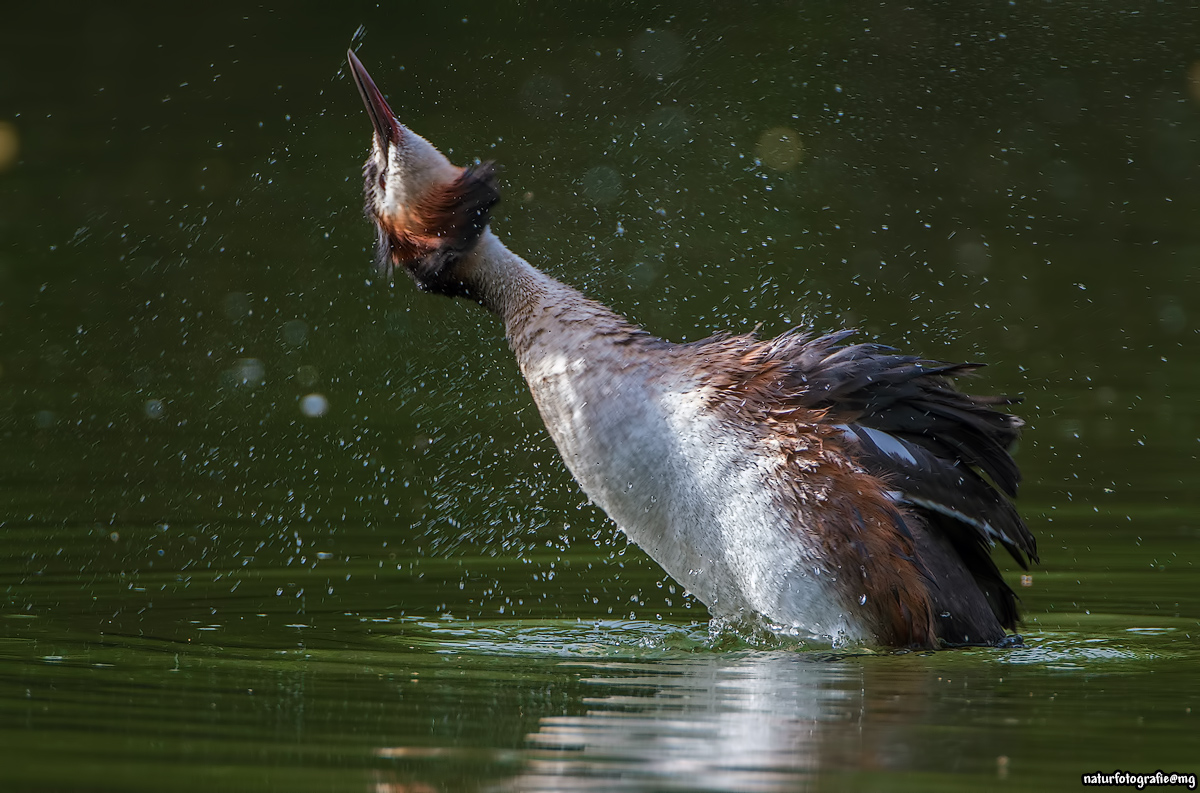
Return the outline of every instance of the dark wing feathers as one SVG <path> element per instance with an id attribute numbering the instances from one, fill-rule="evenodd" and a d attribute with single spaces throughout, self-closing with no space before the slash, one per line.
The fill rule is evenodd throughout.
<path id="1" fill-rule="evenodd" d="M 937 362 L 897 353 L 894 349 L 876 344 L 843 345 L 853 331 L 843 331 L 812 339 L 800 333 L 787 333 L 765 344 L 767 357 L 784 362 L 788 388 L 799 406 L 828 410 L 831 417 L 844 423 L 846 435 L 860 447 L 864 464 L 894 484 L 904 500 L 914 507 L 941 516 L 937 524 L 969 529 L 966 536 L 951 537 L 958 544 L 973 535 L 973 544 L 1001 544 L 1025 567 L 1024 554 L 1037 561 L 1036 542 L 1006 496 L 1015 496 L 1021 475 L 1008 450 L 1018 438 L 1023 421 L 994 407 L 1018 401 L 1004 397 L 977 397 L 959 392 L 947 378 L 970 374 L 981 364 Z"/>
<path id="2" fill-rule="evenodd" d="M 1036 549 L 1031 535 L 1011 502 L 967 465 L 950 463 L 916 444 L 862 424 L 850 423 L 844 426 L 844 434 L 858 445 L 864 462 L 872 472 L 883 475 L 897 490 L 902 500 L 915 507 L 932 512 L 973 528 L 980 539 L 989 545 L 1002 544 L 1023 568 L 1027 568 L 1026 554 L 1036 559 Z"/>

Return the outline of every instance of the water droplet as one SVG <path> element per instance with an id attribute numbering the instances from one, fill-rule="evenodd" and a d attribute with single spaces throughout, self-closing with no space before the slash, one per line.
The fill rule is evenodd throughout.
<path id="1" fill-rule="evenodd" d="M 328 411 L 329 405 L 327 398 L 323 395 L 319 393 L 314 393 L 304 396 L 300 401 L 300 410 L 305 416 L 313 418 L 318 418 L 325 415 Z"/>

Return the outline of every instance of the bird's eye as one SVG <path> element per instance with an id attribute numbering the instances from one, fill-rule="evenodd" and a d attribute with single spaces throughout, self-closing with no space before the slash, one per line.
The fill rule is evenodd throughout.
<path id="1" fill-rule="evenodd" d="M 384 190 L 386 186 L 386 175 L 381 172 L 378 178 L 378 182 L 380 190 Z"/>

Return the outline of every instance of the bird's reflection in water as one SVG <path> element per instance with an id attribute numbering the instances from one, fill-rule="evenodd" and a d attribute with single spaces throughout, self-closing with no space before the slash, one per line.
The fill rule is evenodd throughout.
<path id="1" fill-rule="evenodd" d="M 537 732 L 529 735 L 514 776 L 482 785 L 483 789 L 510 791 L 595 790 L 795 791 L 814 787 L 819 772 L 855 772 L 909 767 L 912 759 L 907 735 L 927 704 L 928 672 L 837 658 L 790 652 L 759 653 L 655 662 L 577 662 L 594 694 L 580 700 L 586 710 L 576 715 L 542 716 Z M 409 789 L 384 786 L 383 790 Z"/>

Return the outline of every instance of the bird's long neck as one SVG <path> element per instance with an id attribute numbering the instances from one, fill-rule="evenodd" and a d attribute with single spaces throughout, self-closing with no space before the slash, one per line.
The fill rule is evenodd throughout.
<path id="1" fill-rule="evenodd" d="M 477 245 L 460 264 L 459 275 L 475 299 L 502 319 L 508 341 L 522 362 L 553 337 L 586 347 L 596 340 L 645 335 L 637 327 L 606 307 L 585 297 L 581 293 L 545 274 L 508 249 L 489 229 L 483 233 Z"/>

